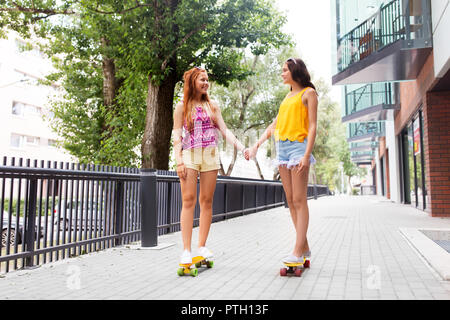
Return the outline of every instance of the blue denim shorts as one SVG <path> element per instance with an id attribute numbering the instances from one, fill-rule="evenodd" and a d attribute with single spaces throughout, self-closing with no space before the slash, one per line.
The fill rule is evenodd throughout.
<path id="1" fill-rule="evenodd" d="M 306 137 L 303 142 L 286 140 L 284 141 L 280 140 L 276 142 L 276 147 L 277 155 L 274 161 L 274 166 L 285 166 L 289 169 L 298 165 L 300 161 L 303 157 L 306 150 L 307 142 Z M 310 160 L 310 164 L 312 165 L 316 163 L 316 161 L 313 155 L 311 155 Z"/>

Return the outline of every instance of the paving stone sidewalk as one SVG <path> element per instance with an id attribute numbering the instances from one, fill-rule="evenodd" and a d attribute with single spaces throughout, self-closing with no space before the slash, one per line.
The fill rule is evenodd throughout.
<path id="1" fill-rule="evenodd" d="M 279 277 L 280 259 L 290 251 L 295 234 L 288 209 L 278 208 L 213 224 L 207 246 L 216 254 L 214 269 L 200 270 L 198 277 L 179 277 L 176 273 L 178 262 L 182 249 L 180 232 L 159 237 L 159 244 L 175 244 L 163 250 L 138 250 L 136 246 L 124 246 L 48 264 L 36 269 L 11 272 L 0 277 L 0 299 L 220 299 L 380 299 L 441 299 L 450 300 L 450 281 L 445 281 L 435 272 L 409 243 L 399 231 L 399 227 L 422 228 L 450 228 L 450 219 L 432 218 L 425 213 L 408 206 L 396 204 L 376 196 L 353 197 L 335 196 L 309 201 L 310 212 L 309 241 L 312 252 L 311 267 L 300 277 Z M 193 243 L 196 243 L 198 229 L 194 229 Z"/>

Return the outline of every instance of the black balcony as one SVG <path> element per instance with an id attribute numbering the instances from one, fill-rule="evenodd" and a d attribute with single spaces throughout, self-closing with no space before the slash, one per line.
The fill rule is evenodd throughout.
<path id="1" fill-rule="evenodd" d="M 332 85 L 340 85 L 392 81 L 412 80 L 416 78 L 432 49 L 431 17 L 430 8 L 430 0 L 394 0 L 383 6 L 371 17 L 345 35 L 337 38 L 337 61 L 338 73 L 332 77 Z"/>

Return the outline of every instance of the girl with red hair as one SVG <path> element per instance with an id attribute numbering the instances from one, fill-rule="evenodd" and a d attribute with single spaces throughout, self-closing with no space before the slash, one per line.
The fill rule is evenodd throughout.
<path id="1" fill-rule="evenodd" d="M 212 220 L 212 205 L 219 165 L 218 142 L 220 133 L 225 139 L 242 152 L 245 148 L 227 128 L 222 116 L 218 104 L 210 99 L 208 94 L 209 84 L 208 74 L 204 68 L 194 67 L 184 73 L 184 99 L 176 105 L 174 113 L 173 140 L 178 175 L 180 179 L 182 197 L 181 230 L 184 249 L 180 259 L 180 264 L 187 264 L 192 263 L 191 245 L 194 211 L 197 199 L 197 179 L 200 174 L 200 190 L 199 194 L 200 216 L 198 248 L 197 254 L 211 260 L 213 253 L 205 246 L 207 240 Z"/>

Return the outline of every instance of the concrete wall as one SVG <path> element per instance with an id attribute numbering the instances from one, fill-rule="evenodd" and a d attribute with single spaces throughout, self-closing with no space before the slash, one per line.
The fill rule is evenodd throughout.
<path id="1" fill-rule="evenodd" d="M 450 19 L 450 0 L 432 0 L 432 24 L 433 36 L 434 58 L 434 71 L 437 78 L 443 77 L 450 68 L 450 48 L 449 41 Z"/>

